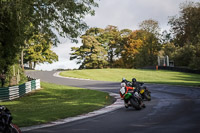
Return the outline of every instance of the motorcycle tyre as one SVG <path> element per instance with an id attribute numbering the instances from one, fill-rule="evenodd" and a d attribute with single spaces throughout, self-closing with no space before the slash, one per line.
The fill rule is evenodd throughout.
<path id="1" fill-rule="evenodd" d="M 14 124 L 10 124 L 11 126 L 11 131 L 10 129 L 11 132 L 9 133 L 21 133 L 21 130 Z"/>
<path id="2" fill-rule="evenodd" d="M 144 92 L 144 99 L 149 100 L 147 101 L 151 101 L 151 96 L 149 92 Z"/>
<path id="3" fill-rule="evenodd" d="M 137 110 L 140 110 L 141 108 L 140 104 L 132 98 L 130 100 L 131 104 L 133 107 L 134 108 Z"/>

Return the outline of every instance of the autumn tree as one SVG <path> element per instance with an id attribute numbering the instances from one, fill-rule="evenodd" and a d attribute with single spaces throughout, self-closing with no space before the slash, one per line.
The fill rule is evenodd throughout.
<path id="1" fill-rule="evenodd" d="M 139 33 L 140 35 L 140 31 L 136 31 L 138 30 L 134 31 L 130 34 L 129 35 L 127 41 L 124 46 L 123 49 L 122 53 L 120 54 L 122 54 L 122 58 L 124 62 L 124 67 L 128 68 L 132 68 L 134 67 L 134 63 L 135 57 L 139 52 L 139 48 L 141 47 L 143 43 L 142 38 L 140 38 Z"/>
<path id="2" fill-rule="evenodd" d="M 161 48 L 160 39 L 159 41 L 160 32 L 159 34 L 160 29 L 157 21 L 151 19 L 147 20 L 142 21 L 139 26 L 140 28 L 140 30 L 138 30 L 133 38 L 137 39 L 133 41 L 136 42 L 131 44 L 134 44 L 134 51 L 132 50 L 135 54 L 136 55 L 132 56 L 133 60 L 133 67 L 137 68 L 140 67 L 156 65 L 157 59 L 158 54 Z"/>
<path id="3" fill-rule="evenodd" d="M 136 67 L 142 67 L 148 65 L 154 65 L 157 60 L 157 58 L 158 52 L 160 48 L 160 44 L 158 38 L 154 34 L 144 30 L 139 30 L 132 32 L 132 31 L 128 29 L 118 30 L 118 28 L 114 26 L 108 25 L 105 29 L 97 28 L 91 28 L 88 30 L 86 32 L 82 37 L 82 41 L 83 45 L 79 47 L 76 47 L 72 48 L 73 53 L 71 55 L 71 59 L 78 59 L 78 63 L 82 64 L 80 68 L 100 68 L 99 65 L 101 62 L 103 68 L 108 67 L 110 68 L 115 67 L 131 68 Z M 95 57 L 101 57 L 101 61 Z M 102 53 L 104 54 L 99 54 Z"/>
<path id="4" fill-rule="evenodd" d="M 138 51 L 139 51 L 137 55 L 135 57 L 134 63 L 134 67 L 139 68 L 137 67 L 152 66 L 157 64 L 157 57 L 161 48 L 161 45 L 158 38 L 157 38 L 155 34 L 142 30 L 141 29 L 138 35 L 142 41 L 142 44 Z"/>
<path id="5" fill-rule="evenodd" d="M 81 47 L 77 48 L 72 48 L 72 51 L 75 51 L 72 53 L 71 60 L 76 59 L 80 60 L 76 63 L 82 63 L 81 68 L 101 68 L 110 67 L 110 68 L 115 67 L 119 65 L 119 63 L 115 63 L 121 58 L 121 51 L 123 50 L 123 46 L 125 42 L 126 43 L 128 37 L 132 30 L 124 29 L 120 31 L 117 28 L 117 27 L 109 25 L 105 29 L 97 28 L 91 28 L 87 30 L 85 34 L 82 37 L 81 36 L 83 45 Z M 87 63 L 88 64 L 92 62 L 95 64 L 94 61 L 97 61 L 99 65 L 88 65 L 91 67 L 88 67 Z M 94 58 L 90 57 L 91 54 L 92 53 L 94 57 L 96 57 L 94 55 L 97 54 L 98 60 L 97 58 Z M 89 51 L 91 52 L 89 55 L 88 52 L 84 52 L 84 50 Z M 86 61 L 86 56 L 88 56 L 87 60 Z M 96 49 L 94 52 L 93 49 Z M 100 64 L 100 63 L 102 63 L 101 67 Z M 90 47 L 88 47 L 89 45 L 90 43 Z"/>
<path id="6" fill-rule="evenodd" d="M 129 46 L 128 45 L 130 41 L 129 42 L 130 36 L 132 32 L 130 29 L 123 29 L 119 31 L 119 35 L 117 41 L 118 39 L 118 44 L 115 50 L 115 59 L 113 65 L 113 67 L 121 68 L 125 68 L 129 67 L 129 64 L 127 64 L 128 60 L 129 60 L 128 55 L 126 52 L 127 51 Z"/>

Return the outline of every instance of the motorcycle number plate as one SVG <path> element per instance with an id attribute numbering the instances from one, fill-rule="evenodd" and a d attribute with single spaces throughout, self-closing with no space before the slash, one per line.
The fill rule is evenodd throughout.
<path id="1" fill-rule="evenodd" d="M 124 95 L 125 93 L 125 87 L 122 87 L 120 90 L 121 94 Z"/>
<path id="2" fill-rule="evenodd" d="M 144 93 L 144 89 L 141 89 L 140 92 L 142 95 Z"/>

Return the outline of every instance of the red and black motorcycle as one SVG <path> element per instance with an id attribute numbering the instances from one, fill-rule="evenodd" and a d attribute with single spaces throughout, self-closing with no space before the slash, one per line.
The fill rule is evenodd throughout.
<path id="1" fill-rule="evenodd" d="M 12 117 L 10 112 L 5 106 L 1 106 L 0 104 L 0 133 L 21 133 L 21 131 L 16 125 L 12 123 Z"/>

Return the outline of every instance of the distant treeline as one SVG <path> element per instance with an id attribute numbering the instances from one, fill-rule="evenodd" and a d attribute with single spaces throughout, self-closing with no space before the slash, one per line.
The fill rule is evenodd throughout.
<path id="1" fill-rule="evenodd" d="M 89 68 L 141 68 L 141 67 L 157 65 L 157 56 L 164 56 L 168 55 L 170 60 L 173 60 L 175 66 L 182 66 L 187 67 L 193 69 L 200 69 L 200 22 L 199 24 L 200 16 L 200 2 L 194 3 L 190 2 L 188 3 L 182 3 L 182 6 L 180 8 L 180 12 L 179 17 L 176 16 L 170 17 L 168 23 L 171 27 L 170 32 L 164 31 L 160 34 L 160 28 L 158 22 L 155 20 L 150 19 L 144 21 L 139 24 L 139 29 L 134 31 L 127 29 L 120 30 L 115 26 L 109 25 L 104 29 L 95 27 L 88 30 L 81 37 L 82 41 L 82 45 L 79 47 L 73 47 L 72 49 L 71 60 L 77 60 L 77 64 L 80 64 L 80 69 Z"/>

